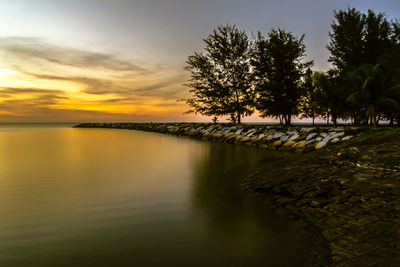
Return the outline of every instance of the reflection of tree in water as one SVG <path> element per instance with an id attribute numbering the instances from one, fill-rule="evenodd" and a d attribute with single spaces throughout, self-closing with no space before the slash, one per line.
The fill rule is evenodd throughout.
<path id="1" fill-rule="evenodd" d="M 199 220 L 204 221 L 206 229 L 205 233 L 210 235 L 210 239 L 218 251 L 224 246 L 225 251 L 221 253 L 230 253 L 235 250 L 237 259 L 250 258 L 254 261 L 266 260 L 279 261 L 282 267 L 282 260 L 289 260 L 284 255 L 290 252 L 292 260 L 297 260 L 297 267 L 303 259 L 303 249 L 298 250 L 301 238 L 296 229 L 284 218 L 279 216 L 257 201 L 241 188 L 241 183 L 246 176 L 251 174 L 261 164 L 268 164 L 276 168 L 283 155 L 279 152 L 218 143 L 211 143 L 207 154 L 197 162 L 194 170 L 192 190 L 192 210 L 198 213 Z"/>

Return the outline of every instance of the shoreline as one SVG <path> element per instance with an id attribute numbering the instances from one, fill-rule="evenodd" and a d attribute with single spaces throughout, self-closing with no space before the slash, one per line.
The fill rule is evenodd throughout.
<path id="1" fill-rule="evenodd" d="M 371 129 L 348 127 L 336 127 L 335 129 L 343 128 L 344 135 L 352 133 L 355 137 L 345 141 L 330 143 L 335 138 L 330 138 L 326 145 L 315 151 L 316 142 L 313 143 L 314 149 L 305 149 L 301 151 L 282 145 L 276 147 L 269 145 L 277 140 L 268 142 L 266 148 L 286 151 L 309 152 L 291 162 L 280 163 L 277 169 L 268 165 L 255 170 L 242 185 L 244 189 L 255 195 L 260 201 L 279 212 L 288 216 L 300 225 L 310 242 L 309 252 L 314 266 L 400 266 L 400 129 L 387 128 Z M 213 124 L 189 124 L 185 123 L 139 124 L 118 123 L 120 124 L 82 124 L 77 127 L 90 128 L 105 128 L 130 129 L 164 133 L 182 136 L 189 136 L 209 140 L 227 142 L 225 137 L 218 136 L 224 128 L 237 127 L 237 125 L 225 124 L 217 127 Z M 247 132 L 254 130 L 254 135 L 259 137 L 261 132 L 273 130 L 277 133 L 298 132 L 304 139 L 312 133 L 319 135 L 339 132 L 331 127 L 314 127 L 312 131 L 301 130 L 303 126 L 282 127 L 259 125 L 241 125 L 240 128 Z M 244 142 L 239 141 L 245 136 L 229 143 L 263 147 L 264 141 L 251 142 L 252 136 Z M 206 135 L 193 134 L 192 127 L 204 127 L 208 129 L 213 126 L 217 128 Z"/>
<path id="2" fill-rule="evenodd" d="M 125 129 L 137 130 L 182 136 L 187 136 L 205 140 L 216 141 L 239 144 L 250 146 L 256 146 L 267 149 L 278 150 L 290 152 L 306 153 L 324 148 L 329 145 L 337 144 L 348 141 L 361 133 L 363 129 L 359 127 L 348 127 L 338 126 L 334 127 L 310 126 L 293 126 L 287 127 L 283 126 L 252 124 L 238 124 L 202 123 L 82 123 L 74 126 L 77 128 L 102 128 Z"/>

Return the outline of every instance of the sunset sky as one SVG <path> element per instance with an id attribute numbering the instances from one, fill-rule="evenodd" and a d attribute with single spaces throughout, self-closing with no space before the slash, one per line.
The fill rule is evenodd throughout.
<path id="1" fill-rule="evenodd" d="M 333 17 L 333 10 L 354 7 L 363 11 L 369 9 L 386 14 L 389 19 L 400 18 L 400 0 L 361 0 L 355 1 L 335 0 L 256 0 L 252 1 L 234 0 L 144 0 L 140 1 L 116 0 L 0 0 L 0 122 L 73 122 L 96 121 L 198 121 L 211 120 L 198 116 L 181 114 L 189 108 L 176 99 L 187 97 L 189 89 L 183 85 L 189 76 L 183 70 L 186 58 L 195 51 L 201 51 L 204 46 L 202 39 L 220 24 L 235 24 L 249 34 L 260 29 L 265 34 L 273 27 L 281 27 L 298 35 L 305 33 L 308 59 L 315 61 L 314 70 L 326 70 L 329 66 L 327 60 L 329 55 L 325 46 L 328 42 L 328 33 Z M 255 116 L 246 121 L 261 120 Z"/>

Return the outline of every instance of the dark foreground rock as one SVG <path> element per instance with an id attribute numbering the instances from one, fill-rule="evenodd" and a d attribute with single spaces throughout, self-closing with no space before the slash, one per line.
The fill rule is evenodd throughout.
<path id="1" fill-rule="evenodd" d="M 313 266 L 400 266 L 400 129 L 380 129 L 365 132 L 348 143 L 329 147 L 325 150 L 310 153 L 294 162 L 283 162 L 276 166 L 266 164 L 265 168 L 257 170 L 246 182 L 245 186 L 260 197 L 260 200 L 297 220 L 307 232 L 312 245 L 309 249 L 312 256 Z"/>
<path id="2" fill-rule="evenodd" d="M 259 125 L 243 124 L 239 125 L 231 124 L 182 123 L 83 123 L 74 127 L 83 128 L 106 128 L 129 129 L 156 132 L 184 136 L 188 136 L 207 140 L 218 141 L 241 144 L 285 151 L 308 152 L 321 149 L 329 145 L 336 144 L 350 140 L 361 132 L 362 128 L 352 127 L 301 127 L 299 126 L 285 127 L 266 125 Z"/>

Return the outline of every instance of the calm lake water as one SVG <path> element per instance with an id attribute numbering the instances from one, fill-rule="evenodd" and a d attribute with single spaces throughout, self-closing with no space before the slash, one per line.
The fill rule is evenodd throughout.
<path id="1" fill-rule="evenodd" d="M 252 148 L 137 131 L 104 129 L 75 129 L 67 125 L 0 125 L 0 266 L 302 266 L 306 260 L 304 240 L 298 229 L 293 224 L 256 201 L 240 188 L 240 182 L 260 164 L 269 164 L 273 167 L 279 167 L 276 162 L 286 154 Z"/>

